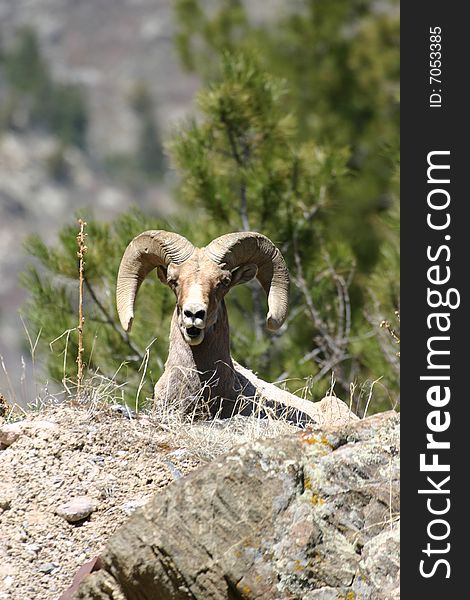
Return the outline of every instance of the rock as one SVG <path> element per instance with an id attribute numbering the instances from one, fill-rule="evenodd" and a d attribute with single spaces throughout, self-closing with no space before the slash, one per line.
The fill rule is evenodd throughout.
<path id="1" fill-rule="evenodd" d="M 319 412 L 318 424 L 322 425 L 326 424 L 334 426 L 349 422 L 353 420 L 357 420 L 358 418 L 349 408 L 347 404 L 336 397 L 337 396 L 326 396 L 314 405 Z"/>
<path id="2" fill-rule="evenodd" d="M 325 587 L 308 593 L 304 596 L 303 600 L 336 600 L 345 598 L 346 600 L 353 599 L 351 592 L 346 589 L 338 590 L 338 588 Z M 360 598 L 363 600 L 365 599 L 362 597 Z M 349 599 L 348 597 L 348 592 L 349 593 Z"/>
<path id="3" fill-rule="evenodd" d="M 56 563 L 44 563 L 38 567 L 38 571 L 45 574 L 49 574 L 53 572 L 54 570 L 59 568 L 60 565 Z"/>
<path id="4" fill-rule="evenodd" d="M 4 425 L 0 429 L 0 447 L 5 448 L 9 446 L 13 443 L 21 436 L 22 430 L 20 423 L 9 423 Z"/>
<path id="5" fill-rule="evenodd" d="M 357 597 L 364 597 L 364 591 L 368 589 L 370 599 L 374 600 L 374 590 L 380 590 L 380 596 L 376 596 L 388 600 L 399 598 L 399 586 L 400 562 L 399 564 L 400 551 L 399 530 L 396 523 L 395 526 L 381 533 L 376 536 L 364 546 L 360 563 L 361 578 L 357 580 L 356 585 L 352 587 L 356 592 Z"/>
<path id="6" fill-rule="evenodd" d="M 70 523 L 74 523 L 82 520 L 88 517 L 93 512 L 96 510 L 96 505 L 93 499 L 86 496 L 78 496 L 61 505 L 56 510 L 56 514 Z"/>
<path id="7" fill-rule="evenodd" d="M 130 515 L 135 512 L 136 509 L 141 507 L 145 505 L 148 500 L 143 498 L 139 498 L 137 499 L 129 500 L 121 506 L 121 509 L 126 513 L 124 514 Z"/>
<path id="8" fill-rule="evenodd" d="M 56 600 L 72 581 L 74 575 L 81 563 L 100 553 L 110 535 L 129 517 L 121 507 L 129 501 L 151 498 L 158 489 L 174 480 L 164 460 L 169 458 L 183 474 L 199 465 L 202 460 L 193 456 L 200 451 L 199 441 L 195 439 L 187 457 L 168 454 L 177 447 L 174 434 L 158 431 L 158 420 L 149 415 L 150 426 L 142 428 L 139 421 L 122 418 L 103 407 L 84 403 L 53 403 L 27 415 L 26 421 L 42 420 L 57 424 L 57 429 L 42 430 L 33 436 L 23 434 L 8 448 L 0 452 L 0 543 L 0 600 L 6 593 L 9 600 L 31 599 Z M 78 496 L 87 496 L 95 502 L 97 509 L 89 518 L 72 525 L 56 514 L 54 509 Z M 59 563 L 60 567 L 48 574 L 38 572 L 38 566 L 47 563 Z M 178 435 L 182 445 L 187 443 L 188 428 L 184 427 Z M 15 578 L 12 587 L 6 591 L 6 576 Z M 40 545 L 40 552 L 33 551 Z"/>
<path id="9" fill-rule="evenodd" d="M 50 421 L 38 420 L 31 421 L 25 420 L 6 424 L 0 427 L 0 448 L 4 448 L 8 447 L 16 441 L 20 436 L 25 435 L 32 436 L 39 435 L 44 439 L 48 439 L 50 433 L 58 431 L 58 425 Z"/>
<path id="10" fill-rule="evenodd" d="M 9 587 L 7 582 L 8 578 L 11 580 L 10 586 L 17 574 L 18 574 L 17 567 L 13 562 L 8 562 L 5 557 L 0 555 L 2 559 L 0 563 L 0 581 L 3 581 L 4 587 Z M 0 598 L 2 598 L 1 593 Z"/>
<path id="11" fill-rule="evenodd" d="M 85 578 L 74 598 L 85 600 L 103 600 L 111 598 L 138 599 L 144 596 L 165 599 L 221 600 L 226 598 L 250 600 L 329 600 L 352 597 L 364 600 L 390 600 L 398 597 L 398 527 L 396 522 L 399 496 L 399 416 L 390 412 L 325 430 L 320 429 L 275 439 L 250 442 L 175 482 L 134 513 L 109 541 L 102 555 L 103 568 Z"/>

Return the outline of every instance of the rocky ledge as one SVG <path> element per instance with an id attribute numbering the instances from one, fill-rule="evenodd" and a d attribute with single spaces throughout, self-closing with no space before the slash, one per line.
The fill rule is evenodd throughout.
<path id="1" fill-rule="evenodd" d="M 276 439 L 259 440 L 245 444 L 171 484 L 135 513 L 110 539 L 100 558 L 100 569 L 86 576 L 73 596 L 77 599 L 230 600 L 282 600 L 286 599 L 311 600 L 391 600 L 399 597 L 399 416 L 392 411 L 336 427 L 309 431 Z"/>

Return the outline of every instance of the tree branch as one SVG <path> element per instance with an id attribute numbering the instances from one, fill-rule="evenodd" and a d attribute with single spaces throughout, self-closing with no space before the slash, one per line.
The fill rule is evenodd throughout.
<path id="1" fill-rule="evenodd" d="M 243 169 L 246 165 L 246 162 L 249 156 L 249 151 L 247 147 L 244 148 L 243 155 L 239 152 L 232 128 L 227 120 L 225 113 L 221 110 L 221 120 L 225 127 L 226 132 L 232 155 L 232 157 L 235 161 L 239 169 Z M 249 222 L 247 200 L 246 189 L 246 185 L 241 176 L 239 188 L 240 194 L 240 203 L 239 212 L 243 231 L 249 231 L 251 230 Z"/>
<path id="2" fill-rule="evenodd" d="M 111 316 L 104 305 L 101 302 L 97 296 L 87 277 L 84 274 L 84 283 L 91 297 L 104 317 L 104 322 L 110 325 L 114 331 L 118 334 L 121 339 L 142 363 L 144 356 L 134 345 L 126 332 L 121 331 L 116 322 Z"/>

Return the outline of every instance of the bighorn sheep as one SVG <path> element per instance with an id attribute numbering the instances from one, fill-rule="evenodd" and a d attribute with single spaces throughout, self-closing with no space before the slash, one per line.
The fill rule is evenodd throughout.
<path id="1" fill-rule="evenodd" d="M 312 419 L 318 422 L 320 413 L 316 405 L 263 381 L 233 360 L 230 353 L 229 326 L 224 297 L 231 288 L 256 277 L 266 293 L 268 300 L 267 328 L 271 330 L 278 330 L 286 318 L 288 303 L 289 277 L 285 262 L 280 252 L 272 242 L 262 234 L 249 232 L 227 234 L 215 239 L 205 248 L 196 248 L 185 238 L 178 234 L 160 230 L 151 230 L 142 233 L 132 240 L 125 251 L 120 264 L 117 282 L 117 306 L 120 320 L 125 332 L 130 330 L 134 316 L 134 304 L 139 287 L 147 275 L 155 268 L 161 282 L 169 286 L 176 296 L 176 306 L 171 323 L 169 353 L 164 372 L 155 386 L 155 398 L 172 402 L 183 402 L 183 411 L 193 411 L 194 400 L 202 397 L 212 416 L 228 417 L 235 413 L 250 414 L 256 405 L 286 411 L 290 419 L 298 422 Z"/>

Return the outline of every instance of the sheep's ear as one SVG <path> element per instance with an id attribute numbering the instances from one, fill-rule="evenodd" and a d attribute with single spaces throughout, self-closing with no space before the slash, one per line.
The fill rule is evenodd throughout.
<path id="1" fill-rule="evenodd" d="M 168 285 L 167 280 L 167 268 L 159 265 L 156 270 L 157 270 L 157 274 L 159 279 L 163 284 Z"/>
<path id="2" fill-rule="evenodd" d="M 249 264 L 243 265 L 237 268 L 232 271 L 232 278 L 231 282 L 230 287 L 241 284 L 245 283 L 253 279 L 257 274 L 258 269 L 256 264 Z"/>

